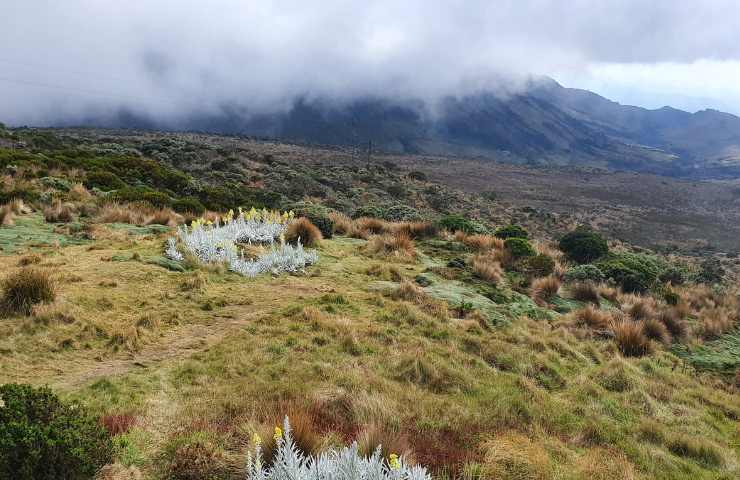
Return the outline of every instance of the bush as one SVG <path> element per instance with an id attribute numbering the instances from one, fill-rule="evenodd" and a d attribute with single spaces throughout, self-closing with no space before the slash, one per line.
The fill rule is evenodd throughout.
<path id="1" fill-rule="evenodd" d="M 101 171 L 95 171 L 88 174 L 84 182 L 83 182 L 86 187 L 91 189 L 93 188 L 97 188 L 104 191 L 118 190 L 126 187 L 127 186 L 118 176 L 111 172 Z"/>
<path id="2" fill-rule="evenodd" d="M 166 194 L 146 187 L 126 187 L 115 192 L 111 195 L 111 199 L 118 202 L 125 203 L 143 202 L 159 208 L 169 207 L 171 203 L 170 197 Z"/>
<path id="3" fill-rule="evenodd" d="M 56 296 L 54 284 L 50 276 L 46 271 L 34 268 L 26 267 L 8 275 L 2 282 L 2 287 L 3 291 L 1 300 L 3 310 L 12 313 L 21 313 L 26 315 L 30 314 L 33 305 L 44 302 L 50 302 L 54 300 Z"/>
<path id="4" fill-rule="evenodd" d="M 604 281 L 605 279 L 604 275 L 600 269 L 591 264 L 585 264 L 581 265 L 578 265 L 569 269 L 565 274 L 564 280 L 569 283 L 578 282 L 587 282 L 600 283 Z"/>
<path id="5" fill-rule="evenodd" d="M 501 227 L 496 230 L 494 234 L 497 237 L 502 239 L 515 238 L 519 238 L 528 239 L 528 232 L 522 227 L 518 225 L 510 224 L 511 225 Z"/>
<path id="6" fill-rule="evenodd" d="M 292 210 L 299 217 L 305 217 L 314 225 L 318 228 L 321 233 L 323 238 L 329 239 L 332 238 L 334 230 L 334 222 L 328 209 L 321 205 L 307 202 L 300 202 L 288 206 L 285 210 Z"/>
<path id="7" fill-rule="evenodd" d="M 664 267 L 658 259 L 652 256 L 645 254 L 624 252 L 617 254 L 612 254 L 595 265 L 603 272 L 605 276 L 622 287 L 625 292 L 634 293 L 641 293 L 647 291 L 650 287 L 654 285 L 660 273 Z"/>
<path id="8" fill-rule="evenodd" d="M 385 209 L 379 206 L 370 204 L 371 205 L 364 205 L 355 210 L 351 217 L 354 219 L 364 217 L 381 219 L 385 217 Z"/>
<path id="9" fill-rule="evenodd" d="M 323 237 L 321 232 L 311 221 L 304 217 L 301 217 L 290 223 L 285 233 L 285 238 L 287 242 L 296 243 L 300 240 L 301 244 L 305 246 L 316 246 Z"/>
<path id="10" fill-rule="evenodd" d="M 519 259 L 528 257 L 532 257 L 536 255 L 536 251 L 529 242 L 529 241 L 523 238 L 515 237 L 505 239 L 505 249 L 511 254 L 514 259 Z"/>
<path id="11" fill-rule="evenodd" d="M 401 221 L 419 221 L 423 219 L 423 217 L 419 211 L 414 208 L 404 204 L 396 204 L 386 209 L 382 218 L 388 221 L 400 222 Z"/>
<path id="12" fill-rule="evenodd" d="M 518 268 L 523 274 L 533 277 L 547 277 L 553 273 L 555 266 L 555 261 L 547 255 L 543 254 L 539 254 L 534 256 L 526 258 L 523 260 Z"/>
<path id="13" fill-rule="evenodd" d="M 598 233 L 584 227 L 579 227 L 564 236 L 559 243 L 559 249 L 565 253 L 569 258 L 578 263 L 582 264 L 589 263 L 607 254 L 608 252 L 608 246 L 606 240 Z"/>
<path id="14" fill-rule="evenodd" d="M 470 220 L 460 215 L 449 215 L 442 217 L 439 221 L 439 227 L 454 232 L 460 231 L 467 233 L 477 233 L 475 224 Z"/>
<path id="15" fill-rule="evenodd" d="M 172 202 L 172 209 L 179 213 L 191 213 L 197 215 L 202 215 L 205 211 L 205 207 L 200 201 L 200 200 L 194 197 L 185 197 Z"/>
<path id="16" fill-rule="evenodd" d="M 47 387 L 35 388 L 29 385 L 7 384 L 0 386 L 0 470 L 0 478 L 26 480 L 92 479 L 98 469 L 110 461 L 112 449 L 111 441 L 105 429 L 79 405 L 62 403 Z"/>

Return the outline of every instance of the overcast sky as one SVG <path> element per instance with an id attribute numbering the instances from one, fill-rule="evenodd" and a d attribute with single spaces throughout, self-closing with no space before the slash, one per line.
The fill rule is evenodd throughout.
<path id="1" fill-rule="evenodd" d="M 123 107 L 167 120 L 195 113 L 217 113 L 224 104 L 254 112 L 285 108 L 296 95 L 322 95 L 341 99 L 370 94 L 434 97 L 486 89 L 513 90 L 526 74 L 551 75 L 565 85 L 591 89 L 620 102 L 656 107 L 668 104 L 693 111 L 709 107 L 740 114 L 740 2 L 720 0 L 558 0 L 462 0 L 292 1 L 212 0 L 206 1 L 174 0 L 123 1 L 103 0 L 4 0 L 0 22 L 0 121 L 16 124 L 38 124 L 109 114 Z"/>

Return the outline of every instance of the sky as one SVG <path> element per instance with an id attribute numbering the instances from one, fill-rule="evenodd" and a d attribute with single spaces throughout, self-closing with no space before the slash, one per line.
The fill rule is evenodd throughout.
<path id="1" fill-rule="evenodd" d="M 112 116 L 122 109 L 172 123 L 188 115 L 218 114 L 225 107 L 250 114 L 285 110 L 297 96 L 334 98 L 339 101 L 366 95 L 431 98 L 490 90 L 505 93 L 519 91 L 529 75 L 550 75 L 566 86 L 586 88 L 623 103 L 655 108 L 668 105 L 693 111 L 712 107 L 740 115 L 740 2 L 720 0 L 558 0 L 404 0 L 275 0 L 213 0 L 205 1 L 177 0 L 121 1 L 102 0 L 5 0 L 0 18 L 0 121 L 16 125 L 47 125 Z"/>

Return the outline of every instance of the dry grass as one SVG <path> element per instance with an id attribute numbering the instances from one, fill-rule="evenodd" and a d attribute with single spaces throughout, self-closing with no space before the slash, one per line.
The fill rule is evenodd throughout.
<path id="1" fill-rule="evenodd" d="M 412 260 L 416 258 L 416 252 L 413 240 L 404 232 L 397 232 L 392 234 L 377 235 L 370 238 L 365 248 L 366 252 L 374 255 L 378 255 L 386 257 L 393 257 L 405 260 Z"/>
<path id="2" fill-rule="evenodd" d="M 358 436 L 357 441 L 360 453 L 364 456 L 371 456 L 380 446 L 382 458 L 388 459 L 391 453 L 404 457 L 407 462 L 414 463 L 414 454 L 407 438 L 395 432 L 391 431 L 376 424 L 371 424 L 364 427 Z"/>
<path id="3" fill-rule="evenodd" d="M 462 237 L 462 242 L 467 246 L 473 250 L 482 251 L 494 249 L 503 249 L 503 240 L 491 235 L 485 235 L 478 234 L 474 235 L 470 235 Z"/>
<path id="4" fill-rule="evenodd" d="M 0 225 L 5 226 L 11 226 L 15 224 L 14 220 L 15 214 L 12 209 L 11 205 L 7 204 L 0 207 Z"/>
<path id="5" fill-rule="evenodd" d="M 18 266 L 28 266 L 34 264 L 41 263 L 42 258 L 39 254 L 35 253 L 31 253 L 22 257 L 18 260 Z"/>
<path id="6" fill-rule="evenodd" d="M 591 282 L 579 282 L 570 285 L 568 288 L 571 298 L 583 302 L 592 303 L 596 305 L 600 304 L 599 288 Z"/>
<path id="7" fill-rule="evenodd" d="M 392 298 L 409 301 L 419 306 L 422 310 L 436 318 L 443 319 L 449 318 L 449 312 L 447 303 L 443 301 L 437 300 L 431 297 L 418 285 L 408 280 L 403 280 L 400 285 L 392 294 Z"/>
<path id="8" fill-rule="evenodd" d="M 366 273 L 371 276 L 379 278 L 382 280 L 398 282 L 402 281 L 402 275 L 398 268 L 394 265 L 390 265 L 378 263 L 371 266 L 367 269 Z"/>
<path id="9" fill-rule="evenodd" d="M 43 209 L 45 221 L 51 223 L 67 223 L 73 221 L 74 208 L 71 204 L 64 204 L 58 201 Z"/>
<path id="10" fill-rule="evenodd" d="M 354 221 L 354 228 L 351 234 L 352 237 L 357 238 L 367 238 L 371 235 L 380 235 L 388 230 L 388 226 L 387 222 L 376 218 L 366 217 L 360 217 Z"/>
<path id="11" fill-rule="evenodd" d="M 436 235 L 438 231 L 437 227 L 431 222 L 420 222 L 400 222 L 387 224 L 387 231 L 394 233 L 403 233 L 414 239 L 428 238 Z"/>
<path id="12" fill-rule="evenodd" d="M 96 217 L 95 221 L 99 223 L 124 223 L 138 225 L 143 225 L 147 220 L 142 209 L 138 209 L 130 205 L 125 205 L 114 203 L 103 206 Z"/>
<path id="13" fill-rule="evenodd" d="M 162 208 L 160 209 L 149 209 L 145 211 L 146 219 L 143 223 L 147 225 L 163 225 L 172 227 L 184 222 L 184 217 L 183 217 L 172 210 L 168 208 Z"/>
<path id="14" fill-rule="evenodd" d="M 532 298 L 542 302 L 546 302 L 556 296 L 560 290 L 561 286 L 561 280 L 554 276 L 544 277 L 535 279 L 532 284 Z"/>
<path id="15" fill-rule="evenodd" d="M 349 235 L 352 231 L 354 227 L 354 223 L 350 217 L 344 214 L 337 212 L 333 212 L 329 214 L 329 218 L 334 222 L 334 233 L 340 235 Z"/>
<path id="16" fill-rule="evenodd" d="M 608 328 L 612 319 L 611 315 L 607 312 L 590 305 L 578 310 L 573 313 L 575 320 L 578 325 L 584 325 L 594 329 L 602 330 Z"/>
<path id="17" fill-rule="evenodd" d="M 71 188 L 68 193 L 69 199 L 73 201 L 85 201 L 91 199 L 92 195 L 83 184 L 79 183 L 75 183 Z"/>
<path id="18" fill-rule="evenodd" d="M 619 349 L 625 356 L 633 356 L 637 357 L 652 353 L 652 346 L 644 331 L 644 327 L 642 323 L 629 320 L 614 320 L 610 328 L 614 334 L 614 338 Z"/>
<path id="19" fill-rule="evenodd" d="M 680 340 L 686 338 L 688 331 L 688 326 L 685 320 L 685 316 L 682 311 L 682 310 L 676 307 L 672 307 L 660 311 L 657 317 L 664 325 L 673 338 Z"/>
<path id="20" fill-rule="evenodd" d="M 649 319 L 655 317 L 655 302 L 652 298 L 632 296 L 630 297 L 637 297 L 631 299 L 631 303 L 627 304 L 623 311 L 629 314 L 636 321 Z"/>
<path id="21" fill-rule="evenodd" d="M 309 247 L 315 247 L 320 243 L 323 237 L 319 229 L 306 217 L 300 217 L 289 224 L 285 233 L 285 240 L 290 243 L 296 244 L 300 241 L 302 245 Z"/>
<path id="22" fill-rule="evenodd" d="M 733 329 L 736 323 L 735 312 L 731 312 L 724 308 L 711 308 L 706 310 L 702 311 L 700 319 L 699 335 L 705 339 L 715 338 Z"/>
<path id="23" fill-rule="evenodd" d="M 472 263 L 472 268 L 474 273 L 480 278 L 494 284 L 500 283 L 503 278 L 504 271 L 500 263 L 496 259 L 494 255 L 486 254 L 474 256 Z"/>
<path id="24" fill-rule="evenodd" d="M 142 480 L 143 476 L 140 470 L 135 466 L 128 467 L 119 463 L 114 463 L 103 466 L 95 476 L 95 480 Z"/>
<path id="25" fill-rule="evenodd" d="M 136 417 L 130 413 L 114 413 L 102 416 L 99 421 L 102 426 L 105 427 L 109 434 L 112 436 L 123 434 L 129 431 L 136 423 Z"/>
<path id="26" fill-rule="evenodd" d="M 643 326 L 643 331 L 646 337 L 652 340 L 665 344 L 670 344 L 671 340 L 671 335 L 665 324 L 656 318 L 648 318 L 642 322 Z"/>
<path id="27" fill-rule="evenodd" d="M 2 288 L 3 292 L 1 301 L 3 310 L 12 313 L 30 314 L 34 305 L 40 303 L 48 303 L 53 301 L 56 296 L 56 286 L 49 273 L 45 270 L 30 267 L 26 267 L 8 275 L 2 282 Z"/>
<path id="28" fill-rule="evenodd" d="M 622 294 L 618 288 L 612 287 L 605 285 L 600 285 L 598 288 L 598 292 L 600 296 L 604 298 L 613 304 L 618 304 L 620 295 Z"/>
<path id="29" fill-rule="evenodd" d="M 483 445 L 485 456 L 483 470 L 484 478 L 508 480 L 548 480 L 554 477 L 553 465 L 547 452 L 540 442 L 535 442 L 518 432 L 506 432 L 495 437 Z"/>

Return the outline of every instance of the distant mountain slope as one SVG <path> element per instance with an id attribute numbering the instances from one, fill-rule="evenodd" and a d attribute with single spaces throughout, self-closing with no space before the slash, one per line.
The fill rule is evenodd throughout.
<path id="1" fill-rule="evenodd" d="M 276 138 L 313 144 L 354 145 L 365 148 L 371 140 L 374 150 L 395 153 L 466 156 L 523 164 L 593 166 L 690 178 L 740 178 L 740 117 L 712 110 L 690 113 L 668 107 L 652 110 L 616 103 L 589 91 L 562 87 L 552 79 L 544 78 L 531 82 L 528 88 L 517 94 L 500 95 L 487 93 L 458 97 L 448 97 L 432 104 L 416 99 L 362 98 L 342 103 L 331 99 L 297 99 L 287 112 L 255 116 L 226 106 L 219 115 L 200 115 L 172 124 L 163 124 L 126 112 L 106 121 L 90 119 L 84 124 L 100 126 L 181 129 Z"/>

